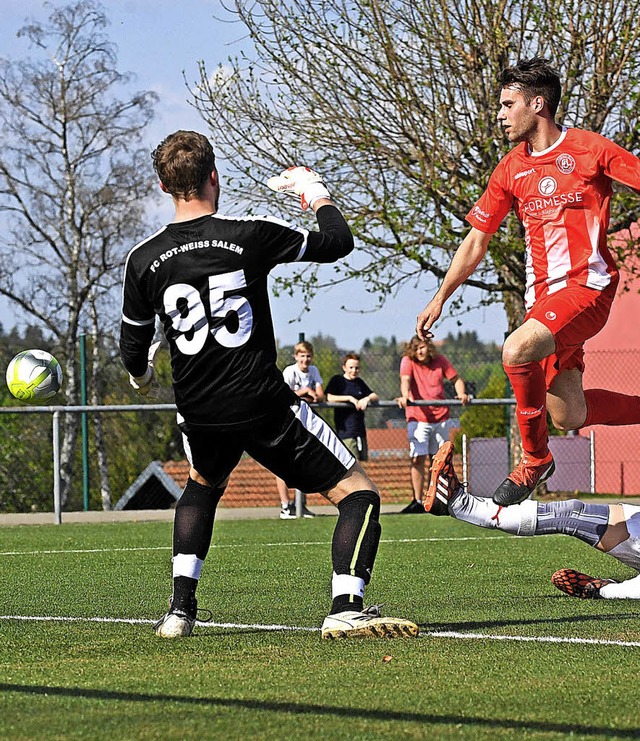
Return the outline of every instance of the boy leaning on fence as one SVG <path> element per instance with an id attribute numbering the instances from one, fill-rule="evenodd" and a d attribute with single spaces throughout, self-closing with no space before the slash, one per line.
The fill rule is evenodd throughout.
<path id="1" fill-rule="evenodd" d="M 361 365 L 359 355 L 353 352 L 345 355 L 342 360 L 343 375 L 333 375 L 327 385 L 326 392 L 328 402 L 333 403 L 343 402 L 343 406 L 334 409 L 334 425 L 338 436 L 357 459 L 361 461 L 368 461 L 368 449 L 366 431 L 365 411 L 369 404 L 379 401 L 379 397 L 360 376 Z"/>
<path id="2" fill-rule="evenodd" d="M 285 382 L 296 395 L 307 403 L 316 403 L 324 401 L 323 380 L 317 367 L 312 364 L 314 352 L 312 343 L 302 340 L 294 345 L 294 363 L 285 367 L 283 371 L 283 377 Z M 296 519 L 298 514 L 307 519 L 315 517 L 314 513 L 307 508 L 306 493 L 302 493 L 300 499 L 300 512 L 296 512 L 296 499 L 289 499 L 289 488 L 284 480 L 276 475 L 276 487 L 281 503 L 280 520 Z"/>

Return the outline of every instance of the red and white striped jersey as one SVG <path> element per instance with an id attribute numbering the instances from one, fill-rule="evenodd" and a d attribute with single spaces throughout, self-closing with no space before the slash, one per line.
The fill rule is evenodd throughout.
<path id="1" fill-rule="evenodd" d="M 466 217 L 472 226 L 486 233 L 494 234 L 512 206 L 525 229 L 526 263 L 526 281 L 525 304 L 528 311 L 537 300 L 570 284 L 578 284 L 601 290 L 610 284 L 617 271 L 607 241 L 613 179 L 640 192 L 640 159 L 601 135 L 583 130 L 563 128 L 561 135 L 552 146 L 541 152 L 532 152 L 526 142 L 520 143 L 502 159 L 492 174 L 485 191 Z"/>

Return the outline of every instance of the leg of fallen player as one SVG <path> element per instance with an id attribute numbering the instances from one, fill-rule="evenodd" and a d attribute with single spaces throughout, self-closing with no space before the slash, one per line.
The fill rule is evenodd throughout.
<path id="1" fill-rule="evenodd" d="M 640 507 L 626 504 L 609 505 L 572 499 L 563 501 L 541 502 L 530 500 L 504 508 L 488 498 L 477 497 L 467 492 L 459 482 L 453 466 L 453 445 L 447 442 L 440 449 L 434 459 L 430 483 L 423 501 L 426 512 L 437 515 L 448 515 L 483 528 L 496 529 L 519 536 L 532 536 L 558 534 L 570 535 L 609 555 L 638 572 L 640 571 Z M 580 598 L 640 599 L 640 577 L 635 577 L 618 583 L 611 579 L 595 578 L 567 568 L 556 571 L 552 577 L 553 584 L 566 593 Z"/>

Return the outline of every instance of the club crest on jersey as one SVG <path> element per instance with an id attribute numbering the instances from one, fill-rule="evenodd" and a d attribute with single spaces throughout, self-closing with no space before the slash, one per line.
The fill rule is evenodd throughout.
<path id="1" fill-rule="evenodd" d="M 559 171 L 564 174 L 569 174 L 573 172 L 575 168 L 576 163 L 573 157 L 569 154 L 564 153 L 559 155 L 556 160 L 556 165 Z"/>
<path id="2" fill-rule="evenodd" d="M 554 178 L 550 176 L 546 176 L 540 180 L 538 185 L 538 189 L 541 195 L 545 196 L 549 196 L 554 194 L 557 189 L 557 182 Z"/>

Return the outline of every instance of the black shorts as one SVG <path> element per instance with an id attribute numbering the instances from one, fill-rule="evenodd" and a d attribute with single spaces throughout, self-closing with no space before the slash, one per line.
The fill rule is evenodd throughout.
<path id="1" fill-rule="evenodd" d="M 222 486 L 245 452 L 270 471 L 284 480 L 289 488 L 295 488 L 307 493 L 327 491 L 335 486 L 355 463 L 355 459 L 327 423 L 317 416 L 302 399 L 299 404 L 278 406 L 271 414 L 257 421 L 250 429 L 236 430 L 227 428 L 223 429 L 192 425 L 186 422 L 180 423 L 186 455 L 192 466 L 214 487 Z"/>

